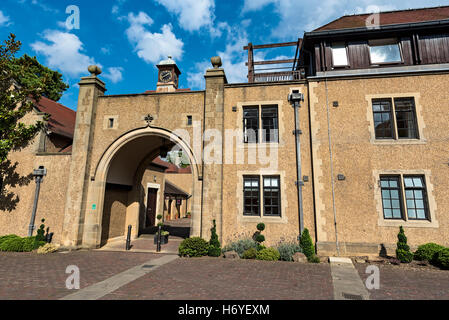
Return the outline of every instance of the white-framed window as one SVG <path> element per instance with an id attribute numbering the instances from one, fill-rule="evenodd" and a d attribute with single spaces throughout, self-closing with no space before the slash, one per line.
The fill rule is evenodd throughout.
<path id="1" fill-rule="evenodd" d="M 243 175 L 243 190 L 244 208 L 243 215 L 248 216 L 260 216 L 262 211 L 262 216 L 281 217 L 281 197 L 280 176 L 274 175 L 275 176 Z M 262 188 L 260 182 L 262 179 Z"/>
<path id="2" fill-rule="evenodd" d="M 430 220 L 429 208 L 425 178 L 423 175 L 381 175 L 380 180 L 384 219 L 409 220 Z"/>
<path id="3" fill-rule="evenodd" d="M 333 43 L 332 46 L 332 52 L 333 66 L 335 67 L 344 66 L 348 66 L 348 62 L 347 51 L 345 43 Z"/>
<path id="4" fill-rule="evenodd" d="M 399 44 L 396 39 L 382 39 L 378 40 L 369 40 L 369 46 L 371 63 L 373 64 L 394 63 L 398 63 L 402 62 L 401 49 Z"/>

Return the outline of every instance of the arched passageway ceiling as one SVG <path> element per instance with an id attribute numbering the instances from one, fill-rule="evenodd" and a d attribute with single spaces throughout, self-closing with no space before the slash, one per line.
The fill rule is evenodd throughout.
<path id="1" fill-rule="evenodd" d="M 134 182 L 134 176 L 139 166 L 143 160 L 151 154 L 154 154 L 163 144 L 170 149 L 175 145 L 171 140 L 154 135 L 146 135 L 148 136 L 143 136 L 126 143 L 115 155 L 111 163 L 108 173 L 107 181 L 108 183 L 132 186 Z M 159 153 L 155 153 L 157 157 Z"/>

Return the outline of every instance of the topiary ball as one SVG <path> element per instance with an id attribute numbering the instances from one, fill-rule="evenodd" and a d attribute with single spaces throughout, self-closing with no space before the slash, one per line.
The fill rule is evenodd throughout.
<path id="1" fill-rule="evenodd" d="M 257 226 L 257 230 L 261 231 L 261 232 L 265 230 L 265 224 L 263 223 L 259 223 Z"/>
<path id="2" fill-rule="evenodd" d="M 261 243 L 265 241 L 265 237 L 264 235 L 258 234 L 256 237 L 256 241 L 259 243 Z"/>

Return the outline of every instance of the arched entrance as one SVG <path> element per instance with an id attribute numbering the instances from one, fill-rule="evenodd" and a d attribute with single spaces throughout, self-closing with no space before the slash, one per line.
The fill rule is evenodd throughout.
<path id="1" fill-rule="evenodd" d="M 201 224 L 201 182 L 199 178 L 199 167 L 197 159 L 189 145 L 182 138 L 171 132 L 161 128 L 147 127 L 128 132 L 119 138 L 107 148 L 96 167 L 94 179 L 91 183 L 87 202 L 95 205 L 95 210 L 88 210 L 84 226 L 83 245 L 89 247 L 99 247 L 109 238 L 117 237 L 125 235 L 128 224 L 132 226 L 132 237 L 136 239 L 142 230 L 156 223 L 155 217 L 162 207 L 164 199 L 163 187 L 164 179 L 154 171 L 148 171 L 149 166 L 154 164 L 154 160 L 160 156 L 162 150 L 169 150 L 174 146 L 183 151 L 187 156 L 191 165 L 191 185 L 190 210 L 191 214 L 190 231 L 190 236 L 196 236 L 200 234 Z M 148 205 L 154 205 L 155 212 L 149 212 Z"/>

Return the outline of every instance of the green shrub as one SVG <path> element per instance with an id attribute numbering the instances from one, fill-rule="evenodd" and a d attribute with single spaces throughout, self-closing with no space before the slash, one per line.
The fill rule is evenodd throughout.
<path id="1" fill-rule="evenodd" d="M 0 251 L 9 252 L 23 252 L 23 239 L 19 237 L 11 237 L 11 238 L 4 240 L 0 246 Z"/>
<path id="2" fill-rule="evenodd" d="M 27 237 L 22 239 L 23 245 L 23 252 L 30 252 L 37 248 L 35 248 L 36 241 L 36 237 Z"/>
<path id="3" fill-rule="evenodd" d="M 182 257 L 199 257 L 208 255 L 209 249 L 209 244 L 203 239 L 198 237 L 195 237 L 186 239 L 180 244 L 179 249 L 179 255 Z"/>
<path id="4" fill-rule="evenodd" d="M 259 260 L 272 261 L 276 261 L 280 259 L 280 255 L 277 249 L 273 248 L 266 248 L 257 252 L 256 259 Z"/>
<path id="5" fill-rule="evenodd" d="M 211 229 L 211 238 L 209 242 L 209 250 L 208 255 L 212 257 L 217 257 L 221 255 L 221 245 L 219 241 L 218 236 L 216 232 L 216 222 L 217 221 L 213 220 L 213 226 Z"/>
<path id="6" fill-rule="evenodd" d="M 449 248 L 444 248 L 436 253 L 435 255 L 435 259 L 436 265 L 443 269 L 449 270 Z"/>
<path id="7" fill-rule="evenodd" d="M 309 232 L 307 228 L 305 228 L 301 236 L 300 242 L 300 246 L 302 250 L 302 251 L 309 261 L 315 253 L 315 249 L 313 244 L 312 239 Z"/>
<path id="8" fill-rule="evenodd" d="M 280 243 L 277 248 L 277 249 L 280 254 L 280 260 L 285 261 L 293 261 L 293 255 L 298 252 L 302 252 L 301 248 L 299 244 L 294 242 L 289 242 L 291 243 Z"/>
<path id="9" fill-rule="evenodd" d="M 245 259 L 256 259 L 257 254 L 258 252 L 256 248 L 251 248 L 247 250 L 243 253 L 242 258 Z"/>
<path id="10" fill-rule="evenodd" d="M 311 263 L 319 263 L 321 262 L 318 256 L 314 254 L 307 260 Z"/>
<path id="11" fill-rule="evenodd" d="M 414 253 L 410 252 L 410 248 L 407 244 L 407 238 L 405 235 L 403 227 L 401 225 L 400 230 L 400 231 L 398 235 L 398 240 L 397 244 L 396 255 L 397 259 L 401 261 L 403 263 L 410 263 L 413 259 L 413 254 Z"/>
<path id="12" fill-rule="evenodd" d="M 0 239 L 0 247 L 2 243 L 7 240 L 14 238 L 20 238 L 19 236 L 11 234 L 12 235 L 1 236 Z"/>
<path id="13" fill-rule="evenodd" d="M 265 224 L 263 223 L 259 223 L 257 226 L 257 230 L 261 232 L 265 230 Z"/>
<path id="14" fill-rule="evenodd" d="M 213 246 L 209 246 L 208 255 L 208 256 L 213 257 L 219 257 L 222 253 L 222 252 L 221 248 Z"/>
<path id="15" fill-rule="evenodd" d="M 242 257 L 244 252 L 249 249 L 254 247 L 257 251 L 258 245 L 258 243 L 252 239 L 246 238 L 248 239 L 243 239 L 233 242 L 229 244 L 223 248 L 223 252 L 233 251 L 237 252 L 240 257 Z"/>
<path id="16" fill-rule="evenodd" d="M 261 243 L 265 241 L 265 236 L 261 234 L 257 234 L 256 237 L 256 241 L 259 243 Z"/>
<path id="17" fill-rule="evenodd" d="M 37 235 L 35 239 L 36 241 L 36 243 L 43 241 L 45 241 L 45 224 L 44 226 L 45 219 L 42 219 L 41 221 L 42 223 L 37 231 Z"/>
<path id="18" fill-rule="evenodd" d="M 429 262 L 433 261 L 433 256 L 440 251 L 446 247 L 433 243 L 428 243 L 418 247 L 417 251 L 414 254 L 414 259 L 420 261 L 429 261 Z"/>

